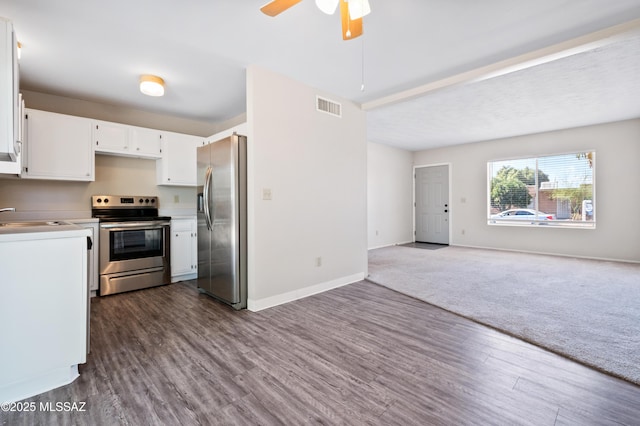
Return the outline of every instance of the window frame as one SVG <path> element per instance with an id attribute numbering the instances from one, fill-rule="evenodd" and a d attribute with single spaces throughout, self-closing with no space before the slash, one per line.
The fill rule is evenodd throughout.
<path id="1" fill-rule="evenodd" d="M 594 149 L 579 150 L 557 153 L 544 154 L 516 157 L 508 157 L 500 159 L 495 159 L 487 161 L 487 186 L 486 221 L 489 226 L 543 227 L 545 228 L 582 229 L 596 229 L 596 168 L 597 156 L 595 148 Z M 540 158 L 546 158 L 550 157 L 585 154 L 586 153 L 592 153 L 591 160 L 591 199 L 592 219 L 587 221 L 570 219 L 559 219 L 547 220 L 539 218 L 528 220 L 501 218 L 495 218 L 497 214 L 503 213 L 511 209 L 504 210 L 498 213 L 492 211 L 492 207 L 491 186 L 493 178 L 492 173 L 492 166 L 496 163 L 513 161 L 513 162 L 529 160 L 536 162 L 534 171 L 537 182 L 539 170 L 538 166 Z M 514 209 L 531 210 L 539 212 L 539 200 L 541 185 L 537 184 L 535 188 L 535 199 L 533 207 L 511 208 Z"/>

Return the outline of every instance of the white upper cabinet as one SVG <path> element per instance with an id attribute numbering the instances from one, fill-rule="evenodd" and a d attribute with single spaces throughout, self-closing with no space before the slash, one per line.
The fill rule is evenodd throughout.
<path id="1" fill-rule="evenodd" d="M 95 152 L 101 152 L 114 153 L 128 152 L 129 148 L 129 130 L 127 126 L 122 125 L 115 123 L 93 120 L 92 121 L 92 131 L 93 139 L 95 142 Z"/>
<path id="2" fill-rule="evenodd" d="M 91 124 L 90 120 L 78 117 L 36 110 L 26 109 L 26 148 L 23 152 L 23 178 L 62 180 L 94 181 L 95 167 Z"/>
<path id="3" fill-rule="evenodd" d="M 196 186 L 196 159 L 197 147 L 205 143 L 205 138 L 172 132 L 168 132 L 122 124 L 31 109 L 26 109 L 24 146 L 22 152 L 22 166 L 21 177 L 36 179 L 70 180 L 91 181 L 95 180 L 95 153 L 125 156 L 157 160 L 156 180 L 158 185 Z M 0 167 L 0 173 L 20 173 L 6 171 Z"/>
<path id="4" fill-rule="evenodd" d="M 162 132 L 158 130 L 144 128 L 115 123 L 96 120 L 92 120 L 93 133 L 93 137 L 96 153 L 127 156 L 156 159 L 161 157 L 161 150 Z"/>
<path id="5" fill-rule="evenodd" d="M 161 148 L 162 138 L 162 134 L 165 133 L 158 130 L 135 127 L 131 127 L 131 136 L 132 148 L 136 155 L 151 158 L 160 158 L 162 154 Z"/>
<path id="6" fill-rule="evenodd" d="M 19 78 L 17 56 L 17 43 L 11 21 L 0 17 L 0 162 L 7 163 L 14 163 L 12 168 L 6 164 L 0 167 L 0 172 L 19 174 L 19 166 L 15 165 L 20 151 L 19 142 L 19 125 L 20 121 L 19 100 Z"/>
<path id="7" fill-rule="evenodd" d="M 170 132 L 164 132 L 162 143 L 162 158 L 157 161 L 157 185 L 163 185 L 186 186 L 196 186 L 196 182 L 197 178 L 196 169 L 197 147 L 203 144 L 205 138 L 194 136 Z"/>

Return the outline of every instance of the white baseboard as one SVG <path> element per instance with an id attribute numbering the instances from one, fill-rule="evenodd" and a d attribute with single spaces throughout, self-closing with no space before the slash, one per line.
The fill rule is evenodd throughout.
<path id="1" fill-rule="evenodd" d="M 171 283 L 190 280 L 198 278 L 197 277 L 197 271 L 193 273 L 186 274 L 174 276 L 171 277 Z"/>
<path id="2" fill-rule="evenodd" d="M 261 299 L 248 299 L 247 304 L 247 309 L 251 311 L 255 312 L 282 304 L 297 300 L 316 294 L 356 282 L 364 280 L 365 272 L 355 274 L 339 278 L 334 280 L 306 287 L 285 293 Z"/>
<path id="3" fill-rule="evenodd" d="M 414 241 L 406 241 L 404 242 L 399 242 L 391 243 L 383 245 L 372 247 L 370 247 L 366 250 L 372 250 L 382 248 L 395 246 L 407 244 L 414 243 Z"/>
<path id="4" fill-rule="evenodd" d="M 3 382 L 0 388 L 0 403 L 5 403 L 14 402 L 50 391 L 59 387 L 72 383 L 75 379 L 79 377 L 78 364 L 67 367 L 59 367 L 53 368 L 22 381 L 11 383 L 6 386 Z"/>
<path id="5" fill-rule="evenodd" d="M 559 253 L 540 251 L 509 249 L 492 247 L 457 244 L 449 244 L 452 246 L 467 248 L 490 250 L 512 252 L 530 254 L 534 254 L 581 259 L 592 260 L 606 261 L 637 264 L 640 263 L 640 261 L 626 259 L 606 258 L 602 257 L 586 256 Z"/>

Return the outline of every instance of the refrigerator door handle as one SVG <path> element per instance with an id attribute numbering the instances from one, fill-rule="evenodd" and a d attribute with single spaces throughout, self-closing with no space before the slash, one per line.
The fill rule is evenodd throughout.
<path id="1" fill-rule="evenodd" d="M 208 231 L 212 229 L 212 224 L 210 212 L 210 200 L 209 196 L 212 174 L 212 168 L 208 166 L 205 176 L 204 186 L 203 190 L 204 212 L 206 222 Z"/>

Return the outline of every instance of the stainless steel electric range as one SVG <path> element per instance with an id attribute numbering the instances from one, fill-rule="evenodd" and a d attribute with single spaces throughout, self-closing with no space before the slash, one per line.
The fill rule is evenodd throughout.
<path id="1" fill-rule="evenodd" d="M 92 216 L 100 219 L 99 262 L 100 279 L 99 294 L 101 296 L 169 284 L 171 279 L 170 264 L 170 217 L 158 215 L 158 197 L 149 196 L 94 195 L 92 199 Z"/>

